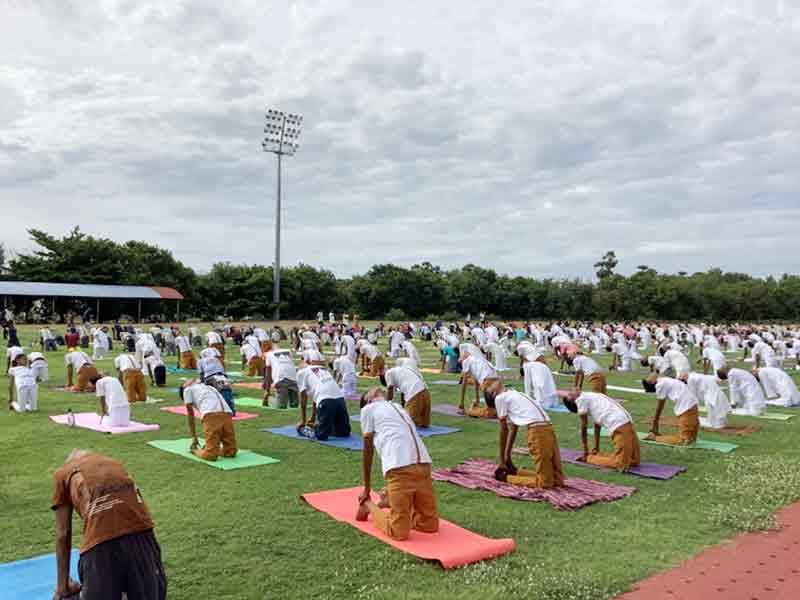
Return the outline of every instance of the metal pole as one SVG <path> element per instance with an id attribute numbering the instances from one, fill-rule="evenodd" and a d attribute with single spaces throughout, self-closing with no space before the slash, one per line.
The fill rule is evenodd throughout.
<path id="1" fill-rule="evenodd" d="M 96 322 L 99 324 L 101 322 L 100 317 L 100 299 L 98 298 L 96 302 Z"/>
<path id="2" fill-rule="evenodd" d="M 137 323 L 141 323 L 142 304 L 142 300 L 140 299 L 139 298 L 138 303 Z"/>
<path id="3" fill-rule="evenodd" d="M 275 305 L 274 318 L 275 322 L 280 320 L 280 310 L 279 306 L 280 298 L 280 255 L 281 215 L 281 160 L 282 154 L 280 150 L 277 154 L 277 189 L 276 212 L 275 252 L 274 278 L 273 299 Z"/>

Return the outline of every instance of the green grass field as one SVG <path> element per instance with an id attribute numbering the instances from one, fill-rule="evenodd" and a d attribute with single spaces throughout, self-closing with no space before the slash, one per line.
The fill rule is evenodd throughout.
<path id="1" fill-rule="evenodd" d="M 309 507 L 298 498 L 304 493 L 360 484 L 360 454 L 261 433 L 261 428 L 295 423 L 297 414 L 263 410 L 260 418 L 237 423 L 238 446 L 280 459 L 281 464 L 224 472 L 147 447 L 147 440 L 188 437 L 185 419 L 158 409 L 178 402 L 177 394 L 151 388 L 148 394 L 170 400 L 166 403 L 133 407 L 132 419 L 161 425 L 159 432 L 112 436 L 52 424 L 47 416 L 72 411 L 97 410 L 94 395 L 75 395 L 51 389 L 66 382 L 62 352 L 48 354 L 51 382 L 40 387 L 39 413 L 24 415 L 0 411 L 0 430 L 8 451 L 0 469 L 0 499 L 3 509 L 0 563 L 54 551 L 54 526 L 49 504 L 52 491 L 51 475 L 73 447 L 87 448 L 122 460 L 140 487 L 153 515 L 169 579 L 169 599 L 182 600 L 206 596 L 222 599 L 314 598 L 474 598 L 599 599 L 612 597 L 647 575 L 666 568 L 740 531 L 768 525 L 772 511 L 800 497 L 800 412 L 788 423 L 731 416 L 730 423 L 759 425 L 763 430 L 747 438 L 701 433 L 708 439 L 737 443 L 740 447 L 733 455 L 643 445 L 643 461 L 685 465 L 689 471 L 666 483 L 565 465 L 567 475 L 638 487 L 634 496 L 614 503 L 594 505 L 574 513 L 560 512 L 546 504 L 517 502 L 436 482 L 441 516 L 488 537 L 514 537 L 518 550 L 509 556 L 450 572 L 405 555 Z M 452 466 L 468 457 L 496 457 L 497 426 L 493 423 L 434 415 L 434 423 L 463 428 L 461 433 L 425 440 L 436 467 Z M 578 417 L 570 414 L 551 414 L 562 446 L 579 446 Z M 653 413 L 655 401 L 652 396 L 610 392 L 627 400 L 627 406 L 637 419 Z M 458 387 L 431 386 L 434 403 L 458 403 Z M 637 387 L 644 370 L 628 375 L 610 374 L 610 384 Z M 438 366 L 438 353 L 432 345 L 417 341 L 426 366 Z M 20 337 L 28 350 L 37 330 L 21 327 Z M 238 362 L 238 347 L 228 346 L 229 365 Z M 100 370 L 112 370 L 112 360 L 98 362 Z M 570 378 L 556 377 L 558 387 L 568 387 Z M 169 375 L 168 386 L 179 386 L 178 376 Z M 376 465 L 373 486 L 381 485 L 380 472 Z M 429 381 L 455 376 L 425 375 Z M 5 404 L 8 383 L 4 378 L 2 397 Z"/>

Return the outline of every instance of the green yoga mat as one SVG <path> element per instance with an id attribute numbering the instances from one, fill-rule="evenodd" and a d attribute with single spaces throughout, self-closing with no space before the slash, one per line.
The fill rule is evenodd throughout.
<path id="1" fill-rule="evenodd" d="M 795 415 L 783 413 L 769 413 L 765 412 L 758 416 L 743 414 L 738 414 L 734 411 L 731 411 L 730 416 L 750 418 L 755 418 L 768 420 L 783 421 L 787 421 L 791 419 Z M 707 410 L 705 407 L 700 407 L 699 412 L 706 414 Z"/>
<path id="2" fill-rule="evenodd" d="M 279 463 L 279 460 L 266 456 L 258 454 L 248 450 L 239 450 L 236 457 L 232 458 L 218 458 L 217 461 L 206 461 L 192 454 L 189 450 L 191 443 L 191 438 L 174 440 L 154 440 L 147 443 L 158 449 L 222 470 L 231 470 L 249 467 Z"/>
<path id="3" fill-rule="evenodd" d="M 236 406 L 251 407 L 270 410 L 285 411 L 293 410 L 298 407 L 282 409 L 276 408 L 269 406 L 265 406 L 262 404 L 263 400 L 259 398 L 247 397 L 238 397 L 234 400 Z"/>
<path id="4" fill-rule="evenodd" d="M 257 379 L 263 379 L 263 376 L 249 376 L 240 371 L 227 371 L 226 374 L 229 378 Z"/>
<path id="5" fill-rule="evenodd" d="M 647 444 L 676 448 L 711 450 L 726 453 L 732 453 L 739 445 L 728 443 L 711 441 L 698 438 L 694 444 L 686 446 L 679 446 L 671 444 L 667 444 L 645 439 L 649 434 L 644 432 L 636 432 L 640 441 Z M 601 437 L 611 437 L 606 429 L 601 429 Z M 590 434 L 589 439 L 592 440 L 593 432 L 589 432 Z"/>

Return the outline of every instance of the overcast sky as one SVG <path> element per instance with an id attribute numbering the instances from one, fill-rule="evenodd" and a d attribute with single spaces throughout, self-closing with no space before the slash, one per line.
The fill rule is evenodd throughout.
<path id="1" fill-rule="evenodd" d="M 141 239 L 167 248 L 188 265 L 205 271 L 217 260 L 269 264 L 274 260 L 275 158 L 260 151 L 264 109 L 271 106 L 305 115 L 299 154 L 284 161 L 284 264 L 310 263 L 346 277 L 381 261 L 409 265 L 426 260 L 449 268 L 472 262 L 514 275 L 588 277 L 605 250 L 616 249 L 625 273 L 644 263 L 663 271 L 697 271 L 713 266 L 761 275 L 798 271 L 800 224 L 800 0 L 703 1 L 374 1 L 307 0 L 290 2 L 232 1 L 167 2 L 6 0 L 0 9 L 0 240 L 16 251 L 30 250 L 26 227 L 63 234 L 76 224 L 89 233 L 119 240 Z"/>

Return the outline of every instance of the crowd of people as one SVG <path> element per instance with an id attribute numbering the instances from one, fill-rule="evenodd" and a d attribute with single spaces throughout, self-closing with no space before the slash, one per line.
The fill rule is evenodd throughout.
<path id="1" fill-rule="evenodd" d="M 664 444 L 689 445 L 696 441 L 700 427 L 723 429 L 730 413 L 758 416 L 769 406 L 800 406 L 800 393 L 787 369 L 799 369 L 800 329 L 786 326 L 694 325 L 647 323 L 493 323 L 481 315 L 478 322 L 360 326 L 357 318 L 323 322 L 321 313 L 318 324 L 290 329 L 218 325 L 203 334 L 197 326 L 178 327 L 69 326 L 61 337 L 43 326 L 37 351 L 25 351 L 16 336 L 8 338 L 9 407 L 21 413 L 37 410 L 37 384 L 48 381 L 47 354 L 64 345 L 68 391 L 95 393 L 101 416 L 113 426 L 124 426 L 130 421 L 130 404 L 148 401 L 147 386 L 166 386 L 167 360 L 175 361 L 170 369 L 191 374 L 179 387 L 179 396 L 186 409 L 192 452 L 207 462 L 236 456 L 235 401 L 230 382 L 238 374 L 261 378 L 264 406 L 298 409 L 297 434 L 319 440 L 352 436 L 347 400 L 360 401 L 363 439 L 362 491 L 356 511 L 358 520 L 372 519 L 375 526 L 396 540 L 406 539 L 410 531 L 437 532 L 437 504 L 431 478 L 431 457 L 417 430 L 431 425 L 431 392 L 423 374 L 419 348 L 423 343 L 438 348 L 442 372 L 460 374 L 460 413 L 471 417 L 497 420 L 499 428 L 496 478 L 509 484 L 549 489 L 564 484 L 557 433 L 547 412 L 563 407 L 578 415 L 583 462 L 622 471 L 639 464 L 641 451 L 634 421 L 622 401 L 608 396 L 608 372 L 641 372 L 641 389 L 657 398 L 648 439 Z M 127 581 L 147 598 L 165 598 L 166 583 L 151 519 L 137 489 L 121 464 L 110 458 L 82 451 L 72 454 L 56 474 L 53 506 L 58 518 L 59 597 L 66 597 L 80 587 L 68 578 L 69 518 L 74 507 L 87 523 L 81 559 L 88 554 L 83 583 L 99 578 L 92 598 L 118 598 L 116 594 L 104 595 L 122 567 L 108 557 L 113 552 L 142 567 Z M 518 468 L 511 459 L 518 429 L 525 429 L 531 468 Z M 385 487 L 373 499 L 371 470 L 376 452 L 382 465 Z M 662 433 L 661 422 L 668 403 L 678 422 L 677 434 Z M 569 377 L 570 384 L 559 390 L 547 358 L 559 362 L 558 374 Z M 356 388 L 359 377 L 374 378 L 380 384 L 359 395 Z M 118 344 L 119 349 L 107 374 L 96 367 Z M 601 431 L 608 431 L 613 449 L 600 451 Z M 608 369 L 601 367 L 597 355 L 611 356 Z M 237 348 L 234 361 L 225 350 L 231 344 Z M 100 496 L 108 509 L 97 510 Z M 735 367 L 744 361 L 750 368 Z"/>

